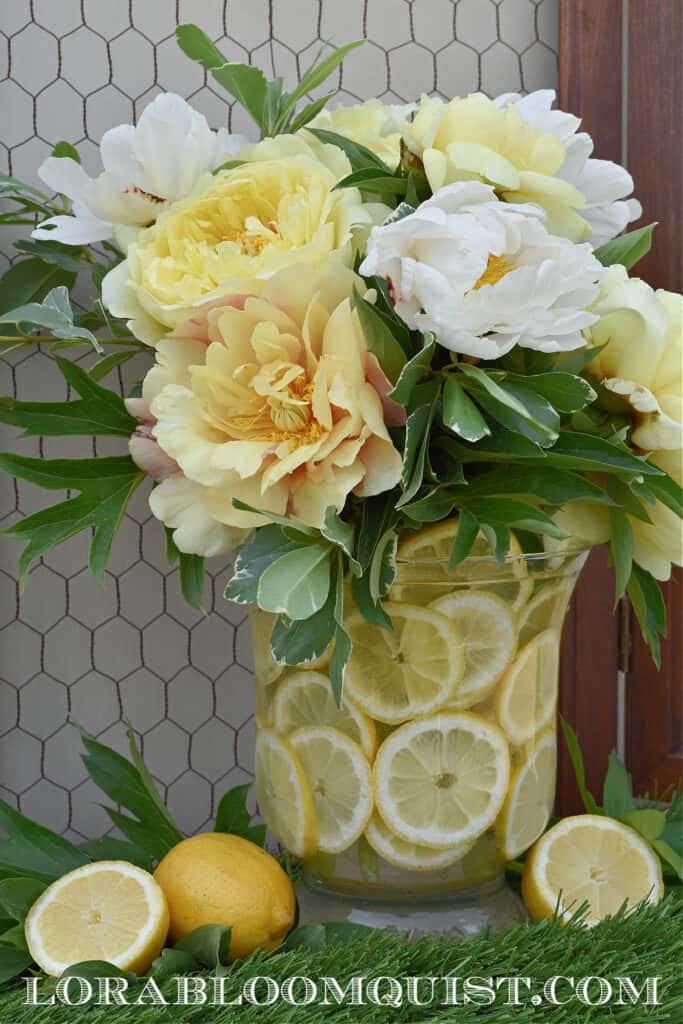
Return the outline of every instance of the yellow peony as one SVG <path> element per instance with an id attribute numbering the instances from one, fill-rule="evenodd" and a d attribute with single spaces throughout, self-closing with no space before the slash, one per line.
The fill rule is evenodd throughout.
<path id="1" fill-rule="evenodd" d="M 447 103 L 436 97 L 423 97 L 413 121 L 404 134 L 409 149 L 422 159 L 430 186 L 434 192 L 446 185 L 463 180 L 480 180 L 492 185 L 504 200 L 516 203 L 534 202 L 546 211 L 548 232 L 581 241 L 590 236 L 591 226 L 575 211 L 586 205 L 585 198 L 576 187 L 558 176 L 565 160 L 565 148 L 557 135 L 531 125 L 513 103 L 502 107 L 484 95 L 476 92 L 464 98 L 456 98 Z"/>
<path id="2" fill-rule="evenodd" d="M 378 156 L 393 169 L 398 165 L 401 153 L 401 133 L 406 130 L 409 116 L 415 108 L 415 104 L 397 105 L 387 105 L 374 97 L 362 103 L 346 106 L 338 106 L 331 110 L 325 109 L 310 123 L 309 127 L 322 129 L 336 133 L 364 146 Z"/>
<path id="3" fill-rule="evenodd" d="M 194 309 L 245 289 L 253 279 L 264 279 L 295 263 L 319 267 L 331 261 L 350 266 L 354 257 L 354 231 L 371 223 L 371 217 L 356 188 L 334 191 L 335 183 L 351 171 L 349 161 L 338 147 L 316 143 L 310 145 L 302 138 L 285 135 L 242 148 L 237 155 L 241 165 L 202 178 L 192 195 L 171 205 L 150 228 L 140 232 L 128 250 L 128 258 L 107 275 L 103 285 L 103 302 L 115 316 L 128 318 L 134 334 L 152 344 L 191 315 Z"/>
<path id="4" fill-rule="evenodd" d="M 591 345 L 607 344 L 587 369 L 612 393 L 623 398 L 630 407 L 634 424 L 631 437 L 634 444 L 645 450 L 683 450 L 683 296 L 662 290 L 654 291 L 645 281 L 629 278 L 625 268 L 617 265 L 610 268 L 600 283 L 600 295 L 592 310 L 601 318 L 587 333 Z"/>
<path id="5" fill-rule="evenodd" d="M 158 344 L 155 367 L 144 378 L 143 397 L 155 422 L 152 433 L 161 450 L 176 463 L 179 471 L 167 476 L 153 491 L 149 502 L 155 515 L 175 531 L 175 540 L 181 550 L 207 555 L 229 551 L 245 531 L 266 521 L 263 516 L 235 509 L 232 498 L 238 498 L 255 507 L 296 518 L 311 526 L 319 526 L 329 505 L 341 510 L 350 492 L 364 497 L 384 492 L 399 483 L 402 458 L 392 443 L 386 424 L 399 424 L 403 410 L 385 398 L 389 386 L 375 358 L 366 351 L 363 333 L 349 297 L 358 280 L 349 268 L 327 266 L 316 272 L 293 266 L 254 286 L 253 293 L 201 313 Z"/>

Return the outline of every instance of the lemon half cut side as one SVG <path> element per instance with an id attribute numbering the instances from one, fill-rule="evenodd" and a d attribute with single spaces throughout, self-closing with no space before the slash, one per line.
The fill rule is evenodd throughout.
<path id="1" fill-rule="evenodd" d="M 526 861 L 522 881 L 522 891 L 527 910 L 534 921 L 544 917 L 553 918 L 557 906 L 563 919 L 567 920 L 586 900 L 590 906 L 585 922 L 591 926 L 608 916 L 616 914 L 625 901 L 632 910 L 639 902 L 657 903 L 662 897 L 664 890 L 660 860 L 650 846 L 634 829 L 613 819 L 596 815 L 580 815 L 564 819 L 555 825 L 538 840 Z"/>
<path id="2" fill-rule="evenodd" d="M 59 976 L 73 964 L 93 960 L 107 961 L 120 969 L 142 974 L 146 972 L 163 947 L 169 927 L 169 912 L 163 891 L 151 875 L 143 869 L 124 861 L 99 861 L 71 871 L 50 885 L 32 906 L 25 921 L 25 936 L 30 953 L 37 964 L 49 975 Z"/>

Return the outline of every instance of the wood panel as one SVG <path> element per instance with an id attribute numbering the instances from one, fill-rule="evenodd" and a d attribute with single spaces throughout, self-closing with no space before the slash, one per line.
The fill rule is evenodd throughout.
<path id="1" fill-rule="evenodd" d="M 618 623 L 613 611 L 613 581 L 604 550 L 592 554 L 579 582 L 565 628 L 561 677 L 561 713 L 577 732 L 585 756 L 589 786 L 599 794 L 609 753 L 617 744 L 617 701 Z M 585 128 L 595 140 L 595 156 L 622 162 L 622 0 L 560 0 L 559 77 L 559 107 L 581 117 Z M 560 741 L 557 813 L 569 814 L 582 809 L 566 749 Z"/>
<path id="2" fill-rule="evenodd" d="M 680 67 L 683 50 L 683 7 L 680 0 L 639 0 L 629 5 L 628 90 L 628 138 L 629 168 L 636 182 L 636 192 L 644 207 L 643 223 L 658 221 L 653 249 L 635 271 L 654 286 L 679 291 L 683 288 L 683 149 L 681 145 L 681 113 L 683 102 L 683 81 Z M 635 619 L 632 624 L 633 649 L 626 696 L 626 759 L 640 793 L 663 788 L 683 778 L 683 574 L 679 571 L 665 588 L 670 633 L 663 645 L 661 672 L 655 670 Z"/>

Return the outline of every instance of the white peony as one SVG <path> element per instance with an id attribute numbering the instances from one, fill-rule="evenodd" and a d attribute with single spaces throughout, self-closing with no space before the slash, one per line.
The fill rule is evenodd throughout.
<path id="1" fill-rule="evenodd" d="M 484 359 L 498 359 L 516 345 L 545 352 L 569 351 L 586 344 L 581 332 L 598 320 L 588 309 L 598 294 L 598 281 L 603 271 L 588 244 L 575 244 L 547 233 L 542 210 L 532 205 L 516 205 L 497 201 L 493 187 L 476 182 L 460 182 L 443 188 L 406 218 L 372 229 L 367 256 L 359 269 L 363 275 L 380 275 L 390 280 L 397 313 L 411 328 L 434 332 L 439 342 L 452 351 Z"/>
<path id="2" fill-rule="evenodd" d="M 153 223 L 168 204 L 188 195 L 199 178 L 225 161 L 248 141 L 244 136 L 232 136 L 224 129 L 212 131 L 205 118 L 178 95 L 169 93 L 157 96 L 144 110 L 137 125 L 121 125 L 106 132 L 101 139 L 100 152 L 104 171 L 92 179 L 74 159 L 50 157 L 43 162 L 38 173 L 43 182 L 55 191 L 68 197 L 72 203 L 73 215 L 59 215 L 46 220 L 32 232 L 33 238 L 57 241 L 71 245 L 87 244 L 113 238 L 125 245 L 138 229 Z"/>
<path id="3" fill-rule="evenodd" d="M 534 91 L 523 97 L 518 94 L 504 94 L 493 101 L 500 110 L 513 105 L 527 123 L 540 131 L 553 134 L 564 148 L 565 158 L 556 176 L 575 187 L 584 198 L 585 204 L 580 209 L 580 217 L 590 225 L 589 241 L 596 248 L 620 234 L 630 222 L 639 218 L 642 213 L 641 204 L 635 198 L 626 198 L 632 193 L 634 186 L 633 178 L 622 166 L 611 161 L 591 158 L 595 144 L 588 133 L 577 131 L 581 119 L 552 107 L 556 97 L 553 89 Z"/>

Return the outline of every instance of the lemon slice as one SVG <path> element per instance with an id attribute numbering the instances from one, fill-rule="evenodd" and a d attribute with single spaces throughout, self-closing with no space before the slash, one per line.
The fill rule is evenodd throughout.
<path id="1" fill-rule="evenodd" d="M 426 604 L 451 591 L 454 583 L 476 581 L 482 583 L 489 582 L 497 595 L 509 603 L 516 611 L 523 606 L 532 592 L 533 584 L 528 577 L 528 569 L 520 546 L 514 534 L 510 533 L 510 547 L 504 565 L 498 566 L 493 559 L 493 551 L 483 532 L 478 534 L 469 557 L 450 570 L 448 564 L 459 521 L 454 518 L 426 528 L 406 537 L 400 542 L 397 552 L 397 575 L 390 592 L 391 599 L 416 604 Z"/>
<path id="2" fill-rule="evenodd" d="M 618 911 L 626 900 L 631 908 L 643 901 L 656 904 L 663 896 L 664 888 L 660 861 L 650 845 L 632 828 L 607 817 L 595 815 L 581 815 L 563 819 L 538 840 L 526 861 L 522 881 L 522 894 L 531 919 L 552 918 L 557 907 L 565 921 L 586 900 L 591 907 L 585 919 L 591 925 Z"/>
<path id="3" fill-rule="evenodd" d="M 404 840 L 390 830 L 379 814 L 375 812 L 368 823 L 365 833 L 365 837 L 372 848 L 388 863 L 396 867 L 416 871 L 431 871 L 450 866 L 465 856 L 472 846 L 472 842 L 465 842 L 447 849 L 437 849 Z"/>
<path id="4" fill-rule="evenodd" d="M 372 760 L 376 754 L 377 738 L 374 722 L 360 711 L 345 696 L 341 709 L 337 707 L 329 678 L 317 671 L 301 670 L 292 673 L 283 680 L 276 693 L 273 709 L 274 728 L 281 733 L 288 734 L 301 727 L 311 725 L 326 725 L 337 729 L 359 744 L 367 757 Z"/>
<path id="5" fill-rule="evenodd" d="M 370 766 L 359 745 L 335 728 L 311 726 L 305 726 L 293 733 L 290 741 L 303 766 L 311 789 L 317 817 L 318 831 L 318 848 L 325 853 L 339 853 L 353 844 L 364 831 L 372 812 L 373 805 Z"/>
<path id="6" fill-rule="evenodd" d="M 510 764 L 507 742 L 500 728 L 468 712 L 445 712 L 408 723 L 394 731 L 380 747 L 374 766 L 374 778 L 377 808 L 387 826 L 401 838 L 410 842 L 441 849 L 472 841 L 493 823 L 503 804 L 509 780 Z"/>
<path id="7" fill-rule="evenodd" d="M 555 714 L 558 688 L 560 634 L 558 630 L 550 629 L 544 631 L 523 647 L 503 678 L 496 700 L 496 710 L 498 721 L 513 746 L 519 746 L 550 724 Z"/>
<path id="8" fill-rule="evenodd" d="M 512 776 L 509 791 L 496 825 L 496 834 L 501 851 L 506 861 L 513 860 L 532 845 L 545 829 L 551 815 L 555 794 L 556 764 L 557 749 L 555 733 L 552 728 L 541 735 Z"/>
<path id="9" fill-rule="evenodd" d="M 518 621 L 519 643 L 521 647 L 545 629 L 554 627 L 560 629 L 571 596 L 574 581 L 569 582 L 563 581 L 542 587 L 528 602 L 520 611 Z"/>
<path id="10" fill-rule="evenodd" d="M 434 601 L 429 607 L 444 615 L 454 623 L 463 646 L 465 661 L 465 671 L 451 705 L 455 708 L 468 708 L 486 698 L 491 692 L 514 655 L 518 643 L 514 616 L 509 605 L 493 593 L 474 589 L 451 592 Z"/>
<path id="11" fill-rule="evenodd" d="M 386 601 L 384 607 L 394 626 L 393 633 L 369 624 L 358 611 L 349 618 L 346 627 L 353 645 L 345 676 L 345 688 L 352 700 L 371 717 L 388 724 L 400 722 L 440 707 L 453 696 L 464 672 L 464 657 L 456 628 L 446 617 L 430 609 Z"/>
<path id="12" fill-rule="evenodd" d="M 107 961 L 120 969 L 142 974 L 147 971 L 165 943 L 169 925 L 169 912 L 163 890 L 150 874 L 137 866 L 121 861 L 99 861 L 71 871 L 50 885 L 32 906 L 25 920 L 25 936 L 31 956 L 48 975 L 59 976 L 71 965 L 89 960 Z"/>
<path id="13" fill-rule="evenodd" d="M 255 751 L 255 772 L 257 797 L 259 808 L 272 832 L 283 846 L 298 857 L 311 856 L 317 848 L 317 828 L 314 802 L 302 765 L 290 743 L 264 727 L 257 732 Z"/>

